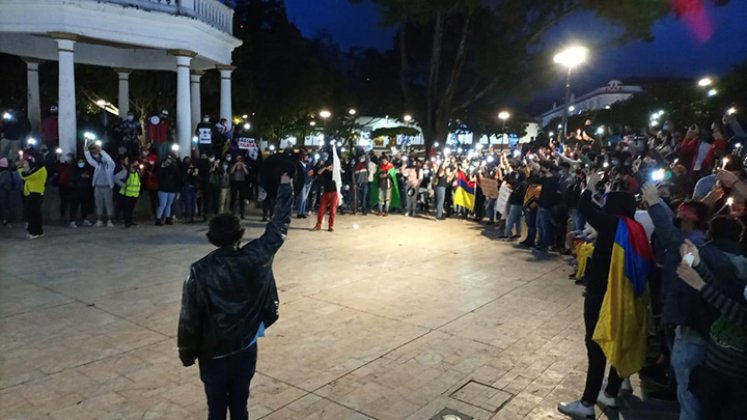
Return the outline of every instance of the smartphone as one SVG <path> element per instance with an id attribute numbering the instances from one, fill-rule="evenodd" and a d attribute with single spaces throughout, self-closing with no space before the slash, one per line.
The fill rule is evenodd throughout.
<path id="1" fill-rule="evenodd" d="M 692 252 L 688 253 L 683 257 L 683 261 L 690 267 L 692 267 L 694 260 L 694 256 Z"/>

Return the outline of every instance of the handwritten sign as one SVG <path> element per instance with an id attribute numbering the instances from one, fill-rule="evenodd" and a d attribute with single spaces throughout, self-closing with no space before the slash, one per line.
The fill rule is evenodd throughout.
<path id="1" fill-rule="evenodd" d="M 507 215 L 506 207 L 507 208 L 509 198 L 512 192 L 511 188 L 507 182 L 503 182 L 503 184 L 501 185 L 496 203 L 496 211 L 501 213 L 501 218 L 505 219 Z"/>
<path id="2" fill-rule="evenodd" d="M 496 199 L 499 197 L 498 181 L 494 179 L 488 178 L 482 178 L 480 181 L 482 190 L 484 194 L 487 198 Z"/>

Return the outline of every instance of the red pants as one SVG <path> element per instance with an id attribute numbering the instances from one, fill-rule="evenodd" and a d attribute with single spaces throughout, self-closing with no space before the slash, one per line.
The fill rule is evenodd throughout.
<path id="1" fill-rule="evenodd" d="M 339 196 L 338 196 L 337 192 L 325 192 L 322 196 L 320 204 L 317 218 L 317 222 L 316 226 L 321 227 L 322 225 L 323 217 L 329 208 L 330 214 L 328 224 L 330 229 L 334 227 L 334 222 L 338 205 Z"/>

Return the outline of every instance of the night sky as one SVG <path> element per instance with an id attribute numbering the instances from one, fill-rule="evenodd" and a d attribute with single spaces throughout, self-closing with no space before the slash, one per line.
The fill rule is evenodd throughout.
<path id="1" fill-rule="evenodd" d="M 591 61 L 579 69 L 574 79 L 577 94 L 582 94 L 613 79 L 654 76 L 697 77 L 708 74 L 721 74 L 729 70 L 731 66 L 747 60 L 747 1 L 733 0 L 728 5 L 720 7 L 707 5 L 699 20 L 677 19 L 673 15 L 657 23 L 653 31 L 655 39 L 652 43 L 634 42 L 600 51 L 592 51 Z M 344 50 L 353 47 L 370 47 L 385 49 L 392 47 L 393 29 L 378 27 L 378 17 L 375 7 L 369 3 L 354 5 L 347 0 L 286 0 L 286 6 L 290 17 L 307 36 L 313 36 L 321 30 L 327 29 Z M 614 36 L 615 30 L 590 14 L 574 15 L 545 36 L 545 43 L 552 48 L 559 48 L 574 41 L 581 42 Z M 561 88 L 551 89 L 540 96 L 560 96 Z M 563 86 L 563 72 L 559 69 L 557 86 Z"/>

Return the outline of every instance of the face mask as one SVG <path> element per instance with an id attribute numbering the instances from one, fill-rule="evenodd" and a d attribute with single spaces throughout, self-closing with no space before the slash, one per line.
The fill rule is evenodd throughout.
<path id="1" fill-rule="evenodd" d="M 231 161 L 231 157 L 229 156 L 228 156 L 225 158 L 227 162 L 230 162 Z"/>
<path id="2" fill-rule="evenodd" d="M 229 165 L 227 164 L 223 164 L 223 169 L 226 170 L 228 169 Z"/>
<path id="3" fill-rule="evenodd" d="M 209 162 L 211 162 L 211 163 L 215 161 L 215 158 L 214 157 L 210 157 L 209 159 L 208 157 Z"/>
<path id="4" fill-rule="evenodd" d="M 78 166 L 79 168 L 83 168 L 85 165 L 85 163 L 83 162 L 78 162 Z"/>
<path id="5" fill-rule="evenodd" d="M 203 122 L 208 123 L 209 123 L 210 119 L 209 121 L 209 118 L 205 118 L 204 117 Z"/>
<path id="6" fill-rule="evenodd" d="M 127 118 L 128 121 L 132 121 L 134 120 L 134 116 L 130 115 L 128 115 Z"/>

